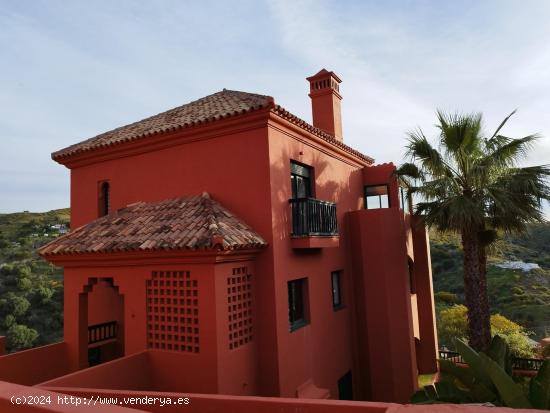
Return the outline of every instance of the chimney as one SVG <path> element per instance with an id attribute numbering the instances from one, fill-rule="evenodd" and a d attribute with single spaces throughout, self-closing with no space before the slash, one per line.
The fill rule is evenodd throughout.
<path id="1" fill-rule="evenodd" d="M 334 136 L 339 141 L 343 140 L 342 132 L 341 109 L 341 101 L 342 97 L 339 93 L 339 85 L 341 81 L 335 73 L 323 69 L 316 74 L 307 78 L 310 84 L 310 91 L 309 95 L 312 101 L 313 126 L 323 130 L 329 134 Z"/>

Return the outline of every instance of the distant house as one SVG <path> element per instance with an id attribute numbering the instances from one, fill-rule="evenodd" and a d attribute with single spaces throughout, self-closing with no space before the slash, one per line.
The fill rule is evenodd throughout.
<path id="1" fill-rule="evenodd" d="M 53 224 L 55 225 L 51 225 L 50 228 L 60 234 L 64 234 L 68 232 L 68 229 L 66 225 L 64 224 Z"/>
<path id="2" fill-rule="evenodd" d="M 225 89 L 174 109 L 113 130 L 55 152 L 51 157 L 71 170 L 71 232 L 42 247 L 39 253 L 52 263 L 64 267 L 65 311 L 64 344 L 47 351 L 52 360 L 62 356 L 67 369 L 43 374 L 48 387 L 85 387 L 314 398 L 333 398 L 406 402 L 417 387 L 417 374 L 436 372 L 436 341 L 429 247 L 425 229 L 409 214 L 410 202 L 394 175 L 394 164 L 376 165 L 372 158 L 344 144 L 338 75 L 324 69 L 308 78 L 314 124 L 307 123 L 275 103 L 273 97 Z M 378 136 L 364 136 L 366 146 Z M 102 364 L 90 373 L 87 366 Z"/>

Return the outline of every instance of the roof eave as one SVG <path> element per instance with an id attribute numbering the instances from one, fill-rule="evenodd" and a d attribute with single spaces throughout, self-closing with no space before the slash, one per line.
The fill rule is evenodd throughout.
<path id="1" fill-rule="evenodd" d="M 141 135 L 125 140 L 94 148 L 72 152 L 68 154 L 60 154 L 64 150 L 51 153 L 51 158 L 56 162 L 69 168 L 69 169 L 94 163 L 126 156 L 144 153 L 150 151 L 179 145 L 186 142 L 212 138 L 222 134 L 235 133 L 243 130 L 256 128 L 264 126 L 271 110 L 270 106 L 236 115 L 217 119 L 207 122 L 202 122 L 187 126 L 149 134 Z"/>
<path id="2" fill-rule="evenodd" d="M 254 246 L 230 249 L 169 249 L 138 251 L 134 250 L 130 251 L 100 252 L 91 252 L 67 254 L 41 254 L 42 257 L 55 265 L 63 267 L 96 267 L 123 266 L 169 264 L 174 263 L 216 263 L 236 261 L 252 260 L 267 247 L 267 244 L 262 246 Z"/>

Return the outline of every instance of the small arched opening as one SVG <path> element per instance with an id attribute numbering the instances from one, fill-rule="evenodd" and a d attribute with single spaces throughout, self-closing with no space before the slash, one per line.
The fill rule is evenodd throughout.
<path id="1" fill-rule="evenodd" d="M 99 212 L 99 217 L 109 214 L 110 208 L 110 186 L 109 182 L 105 181 L 100 183 L 99 188 L 98 206 Z"/>
<path id="2" fill-rule="evenodd" d="M 124 356 L 124 296 L 119 293 L 118 287 L 114 285 L 112 278 L 102 278 L 98 279 L 91 279 L 85 290 L 87 315 L 87 335 L 88 365 L 92 366 Z"/>

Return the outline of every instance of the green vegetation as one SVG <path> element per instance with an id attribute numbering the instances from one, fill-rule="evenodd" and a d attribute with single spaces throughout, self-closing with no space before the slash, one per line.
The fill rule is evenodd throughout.
<path id="1" fill-rule="evenodd" d="M 468 367 L 461 367 L 448 360 L 440 360 L 440 366 L 442 374 L 442 380 L 434 385 L 427 385 L 413 396 L 412 402 L 421 404 L 442 403 L 491 403 L 497 406 L 504 406 L 516 408 L 550 409 L 550 360 L 546 360 L 542 365 L 536 376 L 532 377 L 528 382 L 516 382 L 512 376 L 511 354 L 508 346 L 502 338 L 494 336 L 487 351 L 478 353 L 461 340 L 455 338 L 455 345 Z"/>
<path id="2" fill-rule="evenodd" d="M 7 351 L 14 351 L 54 342 L 62 339 L 63 315 L 63 279 L 62 270 L 51 265 L 36 255 L 36 249 L 67 230 L 69 219 L 69 209 L 63 209 L 42 213 L 30 213 L 0 214 L 0 335 L 7 336 Z"/>
<path id="3" fill-rule="evenodd" d="M 490 318 L 492 336 L 498 335 L 507 343 L 510 348 L 511 354 L 516 357 L 530 358 L 535 356 L 535 350 L 529 339 L 529 334 L 523 327 L 516 323 L 499 314 L 493 314 Z M 440 343 L 451 348 L 456 337 L 467 342 L 467 308 L 463 305 L 454 305 L 442 310 L 439 315 L 438 332 Z"/>
<path id="4" fill-rule="evenodd" d="M 435 374 L 422 374 L 418 376 L 418 387 L 421 389 L 425 387 L 433 384 L 435 380 Z"/>
<path id="5" fill-rule="evenodd" d="M 489 250 L 487 275 L 490 310 L 492 314 L 499 314 L 521 325 L 526 331 L 533 332 L 531 338 L 537 341 L 550 334 L 550 223 L 530 225 L 526 234 L 513 236 L 509 235 L 503 237 Z M 450 234 L 442 234 L 432 230 L 430 237 L 434 286 L 438 324 L 442 325 L 441 312 L 450 305 L 464 303 L 464 288 L 462 264 L 463 256 L 458 236 Z M 541 268 L 525 272 L 521 270 L 500 268 L 495 265 L 504 261 L 519 261 L 539 264 Z"/>
<path id="6" fill-rule="evenodd" d="M 409 193 L 417 195 L 419 200 L 414 211 L 430 228 L 459 234 L 463 251 L 464 300 L 468 309 L 468 333 L 470 345 L 477 350 L 487 350 L 491 340 L 490 312 L 487 288 L 487 250 L 496 242 L 500 231 L 508 233 L 525 231 L 527 224 L 544 221 L 541 205 L 543 200 L 550 200 L 550 167 L 546 165 L 525 167 L 518 165 L 539 137 L 531 134 L 517 140 L 499 134 L 514 112 L 504 119 L 490 137 L 484 136 L 481 113 L 465 115 L 449 114 L 437 111 L 439 136 L 433 146 L 420 129 L 409 133 L 407 152 L 411 162 L 401 166 L 398 171 L 402 184 L 409 188 Z"/>

